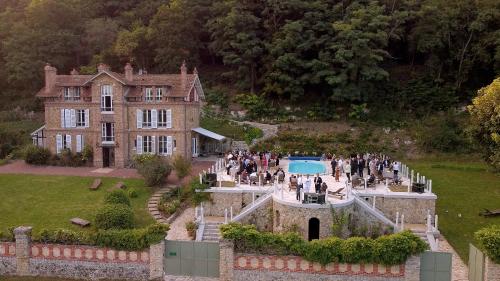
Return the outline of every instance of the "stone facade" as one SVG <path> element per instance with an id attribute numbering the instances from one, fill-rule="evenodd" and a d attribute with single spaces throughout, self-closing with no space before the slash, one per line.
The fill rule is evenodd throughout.
<path id="1" fill-rule="evenodd" d="M 234 265 L 234 246 L 232 241 L 222 239 L 219 243 L 220 250 L 219 265 L 219 281 L 234 281 L 234 273 L 233 269 Z"/>
<path id="2" fill-rule="evenodd" d="M 254 196 L 256 201 L 259 196 L 265 192 L 256 192 L 252 193 L 239 190 L 220 192 L 222 191 L 211 192 L 211 197 L 210 201 L 203 203 L 204 211 L 205 216 L 215 216 L 224 217 L 226 208 L 228 211 L 228 217 L 231 207 L 233 208 L 233 215 L 239 214 L 244 207 L 250 205 L 253 199 L 251 198 Z"/>
<path id="3" fill-rule="evenodd" d="M 400 196 L 396 197 L 388 197 L 390 196 L 381 197 L 377 196 L 375 199 L 376 208 L 380 210 L 386 217 L 394 221 L 398 211 L 400 215 L 404 213 L 404 222 L 410 224 L 425 224 L 426 222 L 427 212 L 429 211 L 433 218 L 435 214 L 435 206 L 436 200 L 435 196 L 428 196 L 428 198 L 423 196 L 409 197 L 404 197 Z M 364 197 L 371 205 L 373 202 L 373 196 L 369 197 Z"/>
<path id="4" fill-rule="evenodd" d="M 45 87 L 38 92 L 37 96 L 43 99 L 45 106 L 45 123 L 43 142 L 34 136 L 34 141 L 56 153 L 63 148 L 67 148 L 76 153 L 85 145 L 89 145 L 93 148 L 94 165 L 98 167 L 109 166 L 126 167 L 134 155 L 142 153 L 155 153 L 167 157 L 178 155 L 191 159 L 199 149 L 199 135 L 191 130 L 198 127 L 204 94 L 196 71 L 192 74 L 187 74 L 186 65 L 181 66 L 181 74 L 168 74 L 154 75 L 144 74 L 134 75 L 131 67 L 128 63 L 123 74 L 113 72 L 106 66 L 100 64 L 97 75 L 79 75 L 76 71 L 69 75 L 57 75 L 57 70 L 49 65 L 45 66 Z M 111 91 L 112 109 L 107 111 L 102 108 L 107 104 L 103 95 L 105 87 Z M 143 126 L 142 110 L 151 110 L 151 126 Z M 105 139 L 103 129 L 108 124 L 113 124 L 113 139 Z M 160 145 L 159 136 L 171 139 L 162 146 L 169 146 L 159 154 Z M 160 110 L 165 110 L 164 126 L 160 126 Z M 147 145 L 152 147 L 151 151 L 145 150 L 146 142 L 145 137 L 152 137 Z M 157 98 L 157 90 L 162 90 L 161 97 Z M 142 138 L 144 144 L 138 146 L 137 142 Z M 145 94 L 151 92 L 153 101 Z M 197 147 L 193 148 L 193 138 Z M 79 111 L 84 113 L 80 119 Z M 77 142 L 84 144 L 78 147 Z M 77 98 L 75 92 L 79 93 Z M 140 111 L 141 116 L 137 116 Z"/>
<path id="5" fill-rule="evenodd" d="M 273 231 L 273 218 L 272 205 L 273 205 L 272 201 L 268 201 L 250 214 L 242 218 L 240 222 L 244 224 L 254 224 L 259 231 Z"/>
<path id="6" fill-rule="evenodd" d="M 490 258 L 486 257 L 485 260 L 485 276 L 484 280 L 487 281 L 500 280 L 500 264 L 494 263 Z"/>
<path id="7" fill-rule="evenodd" d="M 16 243 L 0 243 L 0 275 L 39 276 L 86 279 L 115 279 L 144 280 L 161 278 L 163 274 L 163 260 L 164 244 L 153 245 L 148 251 L 120 251 L 111 249 L 86 246 L 50 244 L 31 244 L 31 227 L 19 227 L 14 230 Z"/>

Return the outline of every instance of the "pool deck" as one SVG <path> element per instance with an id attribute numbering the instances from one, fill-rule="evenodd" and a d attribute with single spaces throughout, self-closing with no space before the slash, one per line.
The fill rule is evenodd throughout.
<path id="1" fill-rule="evenodd" d="M 289 179 L 291 175 L 288 171 L 288 159 L 280 160 L 280 166 L 285 172 L 285 181 L 282 183 L 268 184 L 260 186 L 257 184 L 238 183 L 238 178 L 227 174 L 225 170 L 219 170 L 217 173 L 217 179 L 220 185 L 206 191 L 210 192 L 247 193 L 253 193 L 260 194 L 273 192 L 273 199 L 283 203 L 305 207 L 312 207 L 317 208 L 321 206 L 328 207 L 329 204 L 319 205 L 321 204 L 303 204 L 296 200 L 296 190 L 289 190 Z M 353 188 L 351 183 L 347 183 L 347 178 L 344 173 L 340 177 L 338 183 L 332 175 L 330 161 L 319 161 L 325 165 L 327 173 L 320 175 L 322 179 L 328 186 L 327 191 L 333 192 L 338 190 L 344 188 L 341 193 L 344 195 L 342 199 L 328 195 L 326 197 L 326 201 L 335 206 L 349 205 L 354 199 L 351 194 L 363 197 L 370 196 L 390 197 L 399 198 L 410 198 L 433 199 L 438 198 L 435 194 L 427 190 L 423 193 L 409 192 L 395 192 L 390 190 L 386 184 L 381 182 L 373 187 L 365 188 L 362 186 Z M 224 187 L 220 181 L 225 182 L 234 182 L 236 186 L 232 187 Z M 402 186 L 408 186 L 411 181 L 407 178 L 403 178 Z M 272 174 L 278 167 L 273 167 L 270 169 Z M 311 186 L 311 192 L 314 192 L 314 186 Z M 383 173 L 388 175 L 388 171 Z"/>

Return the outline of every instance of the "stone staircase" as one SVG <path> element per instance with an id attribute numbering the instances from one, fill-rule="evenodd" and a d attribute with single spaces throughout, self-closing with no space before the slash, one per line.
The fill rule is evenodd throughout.
<path id="1" fill-rule="evenodd" d="M 205 222 L 202 239 L 202 241 L 209 241 L 218 242 L 220 239 L 220 232 L 219 228 L 222 224 L 222 222 Z"/>
<path id="2" fill-rule="evenodd" d="M 167 224 L 168 223 L 167 218 L 166 218 L 162 215 L 158 209 L 158 204 L 163 194 L 166 193 L 176 186 L 170 186 L 168 187 L 162 188 L 156 191 L 149 200 L 147 205 L 148 209 L 149 212 L 154 219 L 158 222 L 163 224 Z"/>

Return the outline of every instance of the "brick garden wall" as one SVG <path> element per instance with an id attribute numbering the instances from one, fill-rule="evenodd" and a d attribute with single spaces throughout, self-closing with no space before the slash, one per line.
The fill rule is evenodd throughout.
<path id="1" fill-rule="evenodd" d="M 16 257 L 15 259 L 16 252 L 15 243 L 5 242 L 0 242 L 0 275 L 11 275 L 15 274 L 16 270 Z"/>
<path id="2" fill-rule="evenodd" d="M 331 263 L 324 266 L 318 263 L 314 263 L 298 257 L 292 256 L 269 256 L 241 254 L 237 253 L 234 257 L 234 272 L 235 280 L 240 280 L 244 281 L 249 280 L 395 280 L 404 280 L 405 272 L 405 265 L 386 266 L 378 264 L 351 264 Z"/>
<path id="3" fill-rule="evenodd" d="M 31 244 L 31 227 L 19 227 L 14 230 L 16 242 L 0 243 L 0 275 L 39 276 L 71 278 L 76 278 L 90 280 L 100 279 L 143 280 L 161 278 L 163 274 L 163 262 L 164 242 L 154 245 L 143 251 L 120 251 L 111 249 L 88 246 L 51 244 Z"/>

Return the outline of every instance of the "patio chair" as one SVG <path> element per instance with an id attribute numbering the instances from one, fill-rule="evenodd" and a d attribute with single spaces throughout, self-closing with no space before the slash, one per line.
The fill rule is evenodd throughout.
<path id="1" fill-rule="evenodd" d="M 343 187 L 341 188 L 340 188 L 335 191 L 328 191 L 328 196 L 338 197 L 342 200 L 344 196 L 344 195 L 345 194 L 341 193 L 344 189 L 344 187 Z"/>
<path id="2" fill-rule="evenodd" d="M 285 178 L 285 174 L 283 173 L 279 173 L 278 176 L 278 183 L 283 183 Z"/>

